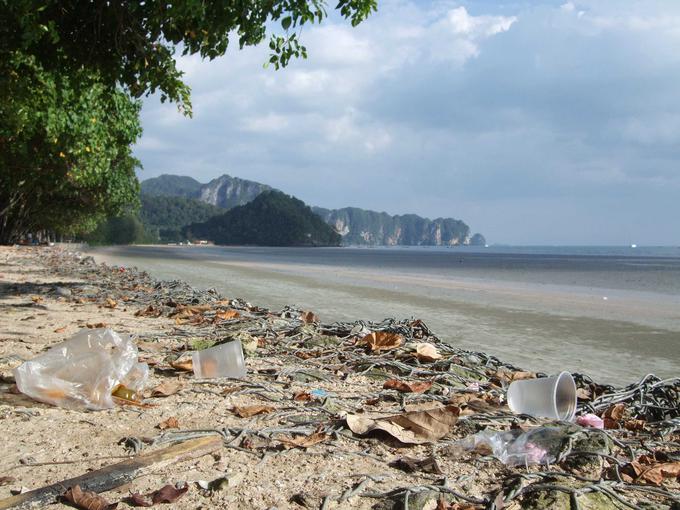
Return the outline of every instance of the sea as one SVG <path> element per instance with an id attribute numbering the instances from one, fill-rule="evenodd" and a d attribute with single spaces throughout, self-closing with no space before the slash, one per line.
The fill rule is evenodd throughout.
<path id="1" fill-rule="evenodd" d="M 680 247 L 558 247 L 554 246 L 424 247 L 369 247 L 308 248 L 185 246 L 119 246 L 88 249 L 98 262 L 141 268 L 160 280 L 182 279 L 199 288 L 215 288 L 228 298 L 238 297 L 276 311 L 289 304 L 315 312 L 324 322 L 419 318 L 442 340 L 471 351 L 483 351 L 522 368 L 551 374 L 564 370 L 583 373 L 604 384 L 627 385 L 652 372 L 662 378 L 680 376 Z"/>

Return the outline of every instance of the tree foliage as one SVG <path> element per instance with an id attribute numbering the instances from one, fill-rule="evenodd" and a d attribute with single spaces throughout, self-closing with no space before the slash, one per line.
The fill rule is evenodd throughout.
<path id="1" fill-rule="evenodd" d="M 279 191 L 272 190 L 264 192 L 248 204 L 231 209 L 222 215 L 216 216 L 203 223 L 194 223 L 185 228 L 184 232 L 188 238 L 211 240 L 217 244 L 232 245 L 293 246 L 339 246 L 341 237 L 304 203 Z"/>
<path id="2" fill-rule="evenodd" d="M 149 234 L 156 233 L 156 241 L 171 242 L 186 240 L 182 233 L 182 228 L 187 225 L 193 223 L 203 222 L 214 216 L 224 213 L 224 209 L 193 199 L 174 196 L 154 196 L 142 192 L 141 199 L 141 207 L 139 215 L 145 229 Z"/>
<path id="3" fill-rule="evenodd" d="M 326 0 L 184 0 L 175 2 L 152 0 L 142 2 L 121 0 L 0 0 L 0 51 L 16 48 L 38 57 L 42 65 L 59 69 L 74 70 L 85 66 L 98 72 L 108 85 L 120 84 L 135 97 L 160 91 L 162 100 L 176 101 L 190 114 L 190 89 L 182 80 L 182 73 L 176 66 L 175 55 L 178 51 L 183 55 L 199 54 L 203 58 L 213 59 L 224 54 L 234 38 L 240 48 L 259 44 L 266 38 L 268 28 L 280 25 L 280 33 L 270 33 L 270 63 L 276 68 L 287 65 L 293 57 L 307 57 L 306 48 L 300 43 L 299 32 L 303 26 L 322 21 L 328 14 Z M 335 9 L 354 26 L 358 24 L 377 8 L 377 0 L 339 0 Z"/>
<path id="4" fill-rule="evenodd" d="M 107 214 L 116 214 L 135 201 L 139 190 L 134 170 L 139 163 L 131 154 L 131 146 L 141 133 L 139 122 L 139 103 L 120 90 L 109 91 L 97 74 L 85 68 L 69 73 L 46 70 L 35 57 L 18 52 L 5 54 L 0 66 L 0 242 L 12 242 L 25 233 L 40 230 L 49 230 L 67 233 L 91 229 Z"/>
<path id="5" fill-rule="evenodd" d="M 280 33 L 270 34 L 270 64 L 277 68 L 287 65 L 292 57 L 306 57 L 306 49 L 299 42 L 299 32 L 303 26 L 321 21 L 328 16 L 325 0 L 184 0 L 180 1 L 76 0 L 0 0 L 0 171 L 0 243 L 12 242 L 29 230 L 54 230 L 64 233 L 90 229 L 106 214 L 114 216 L 136 201 L 139 185 L 134 172 L 137 161 L 132 157 L 130 147 L 140 135 L 138 97 L 158 92 L 162 101 L 174 101 L 187 115 L 191 115 L 190 90 L 174 60 L 177 53 L 213 59 L 224 54 L 233 38 L 241 48 L 262 43 L 271 27 L 280 27 Z M 377 0 L 339 0 L 335 10 L 355 26 L 377 8 Z"/>

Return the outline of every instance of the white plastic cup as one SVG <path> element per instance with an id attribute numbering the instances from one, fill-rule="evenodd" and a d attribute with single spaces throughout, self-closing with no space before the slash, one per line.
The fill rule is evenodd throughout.
<path id="1" fill-rule="evenodd" d="M 242 378 L 246 375 L 242 346 L 240 340 L 234 340 L 229 342 L 210 348 L 192 353 L 193 370 L 196 378 L 217 378 L 221 377 Z"/>
<path id="2" fill-rule="evenodd" d="M 543 378 L 519 380 L 511 383 L 507 392 L 507 400 L 511 411 L 517 414 L 524 414 L 536 417 L 542 417 L 565 421 L 572 421 L 575 415 L 577 402 L 576 386 L 571 374 L 565 371 L 555 376 Z"/>

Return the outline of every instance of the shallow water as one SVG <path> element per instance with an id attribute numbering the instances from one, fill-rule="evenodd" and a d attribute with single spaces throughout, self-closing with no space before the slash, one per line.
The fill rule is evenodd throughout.
<path id="1" fill-rule="evenodd" d="M 566 370 L 587 373 L 599 381 L 620 384 L 629 383 L 651 372 L 663 377 L 680 375 L 680 249 L 674 248 L 493 248 L 489 250 L 420 248 L 340 248 L 332 249 L 139 246 L 98 248 L 90 251 L 98 261 L 129 266 L 136 266 L 161 279 L 182 279 L 200 288 L 214 287 L 228 297 L 242 297 L 254 303 L 276 309 L 290 303 L 316 312 L 324 321 L 420 317 L 441 339 L 465 348 L 484 351 L 522 367 L 551 373 Z"/>

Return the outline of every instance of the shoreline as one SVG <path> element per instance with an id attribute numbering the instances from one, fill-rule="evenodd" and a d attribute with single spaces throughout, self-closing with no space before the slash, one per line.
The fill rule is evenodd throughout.
<path id="1" fill-rule="evenodd" d="M 182 282 L 159 282 L 136 270 L 97 265 L 55 248 L 0 248 L 3 288 L 0 304 L 7 312 L 1 319 L 0 411 L 6 432 L 0 444 L 10 455 L 0 461 L 0 476 L 14 476 L 13 486 L 39 487 L 110 463 L 102 458 L 127 454 L 120 439 L 141 436 L 152 440 L 145 450 L 181 431 L 161 431 L 155 426 L 171 417 L 177 418 L 184 438 L 198 430 L 224 431 L 225 447 L 216 455 L 171 466 L 130 484 L 135 491 L 144 493 L 183 479 L 192 485 L 188 493 L 172 508 L 377 508 L 399 508 L 410 497 L 409 508 L 425 508 L 442 497 L 459 508 L 489 508 L 500 496 L 507 508 L 562 508 L 536 505 L 536 497 L 553 498 L 559 506 L 569 494 L 556 489 L 536 490 L 543 483 L 581 487 L 579 500 L 583 508 L 590 508 L 596 493 L 598 508 L 618 508 L 616 499 L 589 490 L 580 478 L 611 480 L 611 457 L 618 459 L 624 468 L 632 459 L 626 449 L 611 443 L 607 452 L 582 456 L 567 453 L 563 461 L 548 466 L 509 467 L 476 452 L 455 451 L 454 442 L 484 429 L 505 430 L 514 425 L 530 429 L 547 421 L 512 416 L 504 402 L 507 383 L 523 371 L 490 356 L 441 343 L 420 320 L 323 324 L 303 319 L 302 311 L 287 307 L 274 313 L 237 299 L 226 300 L 215 292 L 197 290 Z M 168 381 L 179 383 L 182 389 L 167 397 L 148 397 L 149 408 L 116 407 L 110 410 L 85 413 L 43 405 L 11 392 L 11 369 L 88 325 L 104 321 L 118 332 L 135 334 L 141 357 L 153 367 L 148 389 Z M 349 430 L 344 416 L 393 415 L 417 408 L 437 409 L 455 404 L 461 415 L 448 435 L 424 445 L 405 445 L 382 435 L 358 435 Z M 176 370 L 171 363 L 184 358 L 194 342 L 239 337 L 256 339 L 246 360 L 248 375 L 242 380 L 197 381 L 190 373 Z M 606 432 L 641 455 L 643 440 L 661 453 L 677 447 L 677 429 L 664 438 L 658 435 L 669 426 L 663 419 L 650 420 L 651 410 L 634 406 L 636 400 L 662 397 L 649 380 L 625 399 L 625 419 Z M 624 482 L 610 490 L 627 501 L 668 505 L 672 501 L 662 493 L 680 488 L 677 480 L 664 480 L 657 494 Z M 582 397 L 581 408 L 605 413 L 615 402 L 607 397 L 620 391 L 577 376 Z M 372 353 L 356 343 L 369 331 L 392 332 L 403 336 L 404 346 L 384 352 Z M 403 457 L 435 459 L 439 472 L 407 472 L 391 465 Z M 425 393 L 404 393 L 382 387 L 389 378 L 433 382 Z M 412 354 L 417 343 L 434 344 L 443 357 L 434 361 L 421 361 Z M 250 405 L 270 406 L 272 411 L 249 418 L 237 417 L 230 409 Z M 323 434 L 324 440 L 308 447 L 287 447 L 285 441 L 314 434 Z M 196 481 L 214 480 L 225 476 L 228 490 L 208 492 L 196 486 Z M 178 318 L 177 307 L 209 306 L 209 311 Z M 506 483 L 521 474 L 528 476 L 523 489 L 512 493 Z M 117 489 L 106 494 L 109 500 L 119 500 L 126 492 Z M 641 430 L 628 430 L 627 423 L 642 418 Z M 230 310 L 239 316 L 219 321 L 217 315 Z M 149 306 L 161 313 L 156 317 L 144 316 Z M 673 383 L 668 391 L 680 392 L 680 382 Z M 548 471 L 564 473 L 552 482 Z M 9 487 L 1 486 L 0 499 L 8 495 Z M 67 436 L 53 431 L 69 430 Z"/>
<path id="2" fill-rule="evenodd" d="M 680 373 L 680 318 L 677 313 L 680 306 L 680 297 L 638 291 L 554 284 L 542 274 L 536 274 L 534 283 L 498 280 L 495 273 L 482 279 L 466 276 L 468 271 L 444 272 L 435 277 L 430 269 L 419 269 L 414 264 L 431 257 L 405 257 L 399 259 L 403 267 L 377 267 L 379 262 L 393 259 L 350 255 L 321 257 L 275 250 L 220 250 L 200 251 L 111 248 L 88 251 L 99 260 L 126 265 L 136 265 L 162 278 L 183 278 L 199 288 L 213 287 L 229 296 L 242 296 L 269 307 L 277 308 L 295 302 L 303 307 L 314 307 L 320 316 L 328 321 L 379 320 L 387 316 L 417 317 L 423 320 L 445 341 L 464 348 L 486 351 L 515 364 L 535 370 L 554 372 L 562 370 L 578 371 L 612 384 L 626 384 L 651 372 L 667 378 Z"/>

